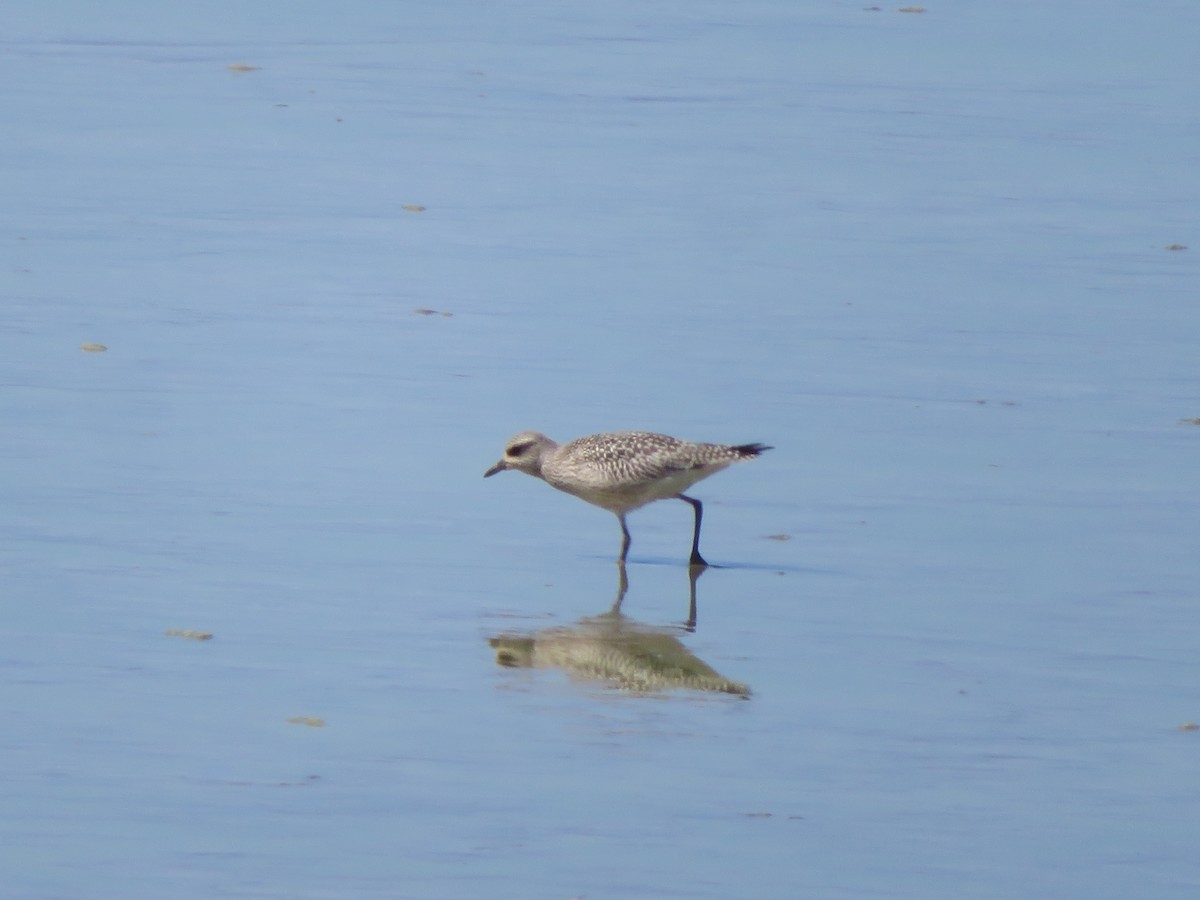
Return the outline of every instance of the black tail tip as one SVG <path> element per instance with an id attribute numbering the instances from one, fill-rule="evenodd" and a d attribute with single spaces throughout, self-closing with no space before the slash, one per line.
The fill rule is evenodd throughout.
<path id="1" fill-rule="evenodd" d="M 758 457 L 761 453 L 775 448 L 771 446 L 760 443 L 751 443 L 733 447 L 741 458 L 750 459 Z"/>

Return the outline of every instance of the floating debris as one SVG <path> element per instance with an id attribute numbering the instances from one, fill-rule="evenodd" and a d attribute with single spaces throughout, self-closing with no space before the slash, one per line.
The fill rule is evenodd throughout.
<path id="1" fill-rule="evenodd" d="M 177 637 L 182 638 L 199 641 L 207 641 L 213 639 L 213 633 L 202 631 L 186 629 L 171 628 L 164 631 L 165 636 Z"/>
<path id="2" fill-rule="evenodd" d="M 1200 730 L 1200 723 L 1194 722 L 1187 722 L 1178 726 L 1178 730 L 1183 731 L 1196 731 Z"/>
<path id="3" fill-rule="evenodd" d="M 783 542 L 789 541 L 793 538 L 791 535 L 784 533 L 768 535 L 766 539 Z"/>
<path id="4" fill-rule="evenodd" d="M 317 717 L 305 716 L 296 716 L 286 719 L 287 723 L 303 725 L 315 728 L 324 727 L 326 723 L 323 719 Z"/>
<path id="5" fill-rule="evenodd" d="M 905 13 L 914 13 L 918 14 L 926 12 L 926 8 L 917 6 L 909 6 L 909 7 L 898 8 L 898 12 Z"/>
<path id="6" fill-rule="evenodd" d="M 427 207 L 417 204 L 407 204 L 400 207 L 402 210 L 410 212 L 421 212 L 426 211 Z"/>
<path id="7" fill-rule="evenodd" d="M 1188 249 L 1187 245 L 1177 244 L 1173 244 L 1166 246 L 1166 249 L 1170 251 L 1179 251 Z"/>
<path id="8" fill-rule="evenodd" d="M 244 63 L 237 63 L 228 65 L 227 69 L 232 72 L 242 74 L 261 70 L 262 67 L 249 65 Z"/>
<path id="9" fill-rule="evenodd" d="M 1195 417 L 1193 418 L 1186 418 L 1180 419 L 1180 424 L 1196 425 L 1200 426 L 1200 417 Z"/>
<path id="10" fill-rule="evenodd" d="M 103 352 L 108 349 L 106 345 L 100 343 L 86 342 L 80 345 L 80 349 L 85 352 Z"/>
<path id="11" fill-rule="evenodd" d="M 455 316 L 450 312 L 439 311 L 431 308 L 418 308 L 413 310 L 414 314 L 428 316 L 438 315 L 447 318 Z"/>

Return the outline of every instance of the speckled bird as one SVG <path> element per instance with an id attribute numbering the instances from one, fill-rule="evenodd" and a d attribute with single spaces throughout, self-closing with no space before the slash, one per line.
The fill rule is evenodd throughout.
<path id="1" fill-rule="evenodd" d="M 700 501 L 683 493 L 692 485 L 738 461 L 753 459 L 772 447 L 758 443 L 731 445 L 686 442 L 663 434 L 631 431 L 591 435 L 560 445 L 539 432 L 521 432 L 508 441 L 502 458 L 483 474 L 486 478 L 506 469 L 520 471 L 539 478 L 558 489 L 614 513 L 618 517 L 623 538 L 618 562 L 624 565 L 631 541 L 626 519 L 628 513 L 656 500 L 680 499 L 692 505 L 695 517 L 690 566 L 708 566 L 698 550 L 703 507 Z"/>

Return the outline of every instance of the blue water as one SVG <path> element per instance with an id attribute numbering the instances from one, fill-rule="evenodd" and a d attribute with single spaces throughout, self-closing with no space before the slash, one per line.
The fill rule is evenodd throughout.
<path id="1" fill-rule="evenodd" d="M 26 5 L 0 40 L 1 183 L 0 477 L 0 894 L 7 898 L 731 898 L 1193 898 L 1200 889 L 1198 746 L 1197 596 L 1200 220 L 1200 122 L 1195 115 L 1200 8 L 1188 2 L 931 4 L 923 14 L 861 4 L 619 2 L 586 9 L 534 1 L 523 4 L 208 4 L 190 11 L 146 3 Z M 512 432 L 535 428 L 559 439 L 623 427 L 777 448 L 699 485 L 710 569 L 698 581 L 696 631 L 686 631 L 691 509 L 668 502 L 635 513 L 625 614 L 640 627 L 670 629 L 696 658 L 753 690 L 749 699 L 686 690 L 633 694 L 559 670 L 498 667 L 489 638 L 573 626 L 614 603 L 619 532 L 614 517 L 517 474 L 482 480 Z M 212 633 L 206 642 L 165 635 L 170 628 Z"/>

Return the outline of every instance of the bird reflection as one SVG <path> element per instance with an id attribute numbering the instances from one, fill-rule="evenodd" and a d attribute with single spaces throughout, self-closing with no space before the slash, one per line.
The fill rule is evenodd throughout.
<path id="1" fill-rule="evenodd" d="M 516 668 L 558 668 L 579 679 L 604 682 L 623 690 L 638 692 L 654 692 L 672 689 L 682 689 L 733 694 L 744 698 L 750 695 L 750 687 L 726 678 L 691 653 L 677 637 L 679 630 L 694 632 L 696 620 L 696 583 L 703 569 L 699 567 L 689 567 L 689 618 L 682 627 L 653 626 L 638 622 L 621 613 L 621 607 L 629 584 L 624 566 L 619 566 L 619 581 L 616 599 L 610 611 L 597 616 L 584 618 L 574 625 L 549 628 L 531 633 L 504 633 L 489 639 L 499 665 Z"/>

